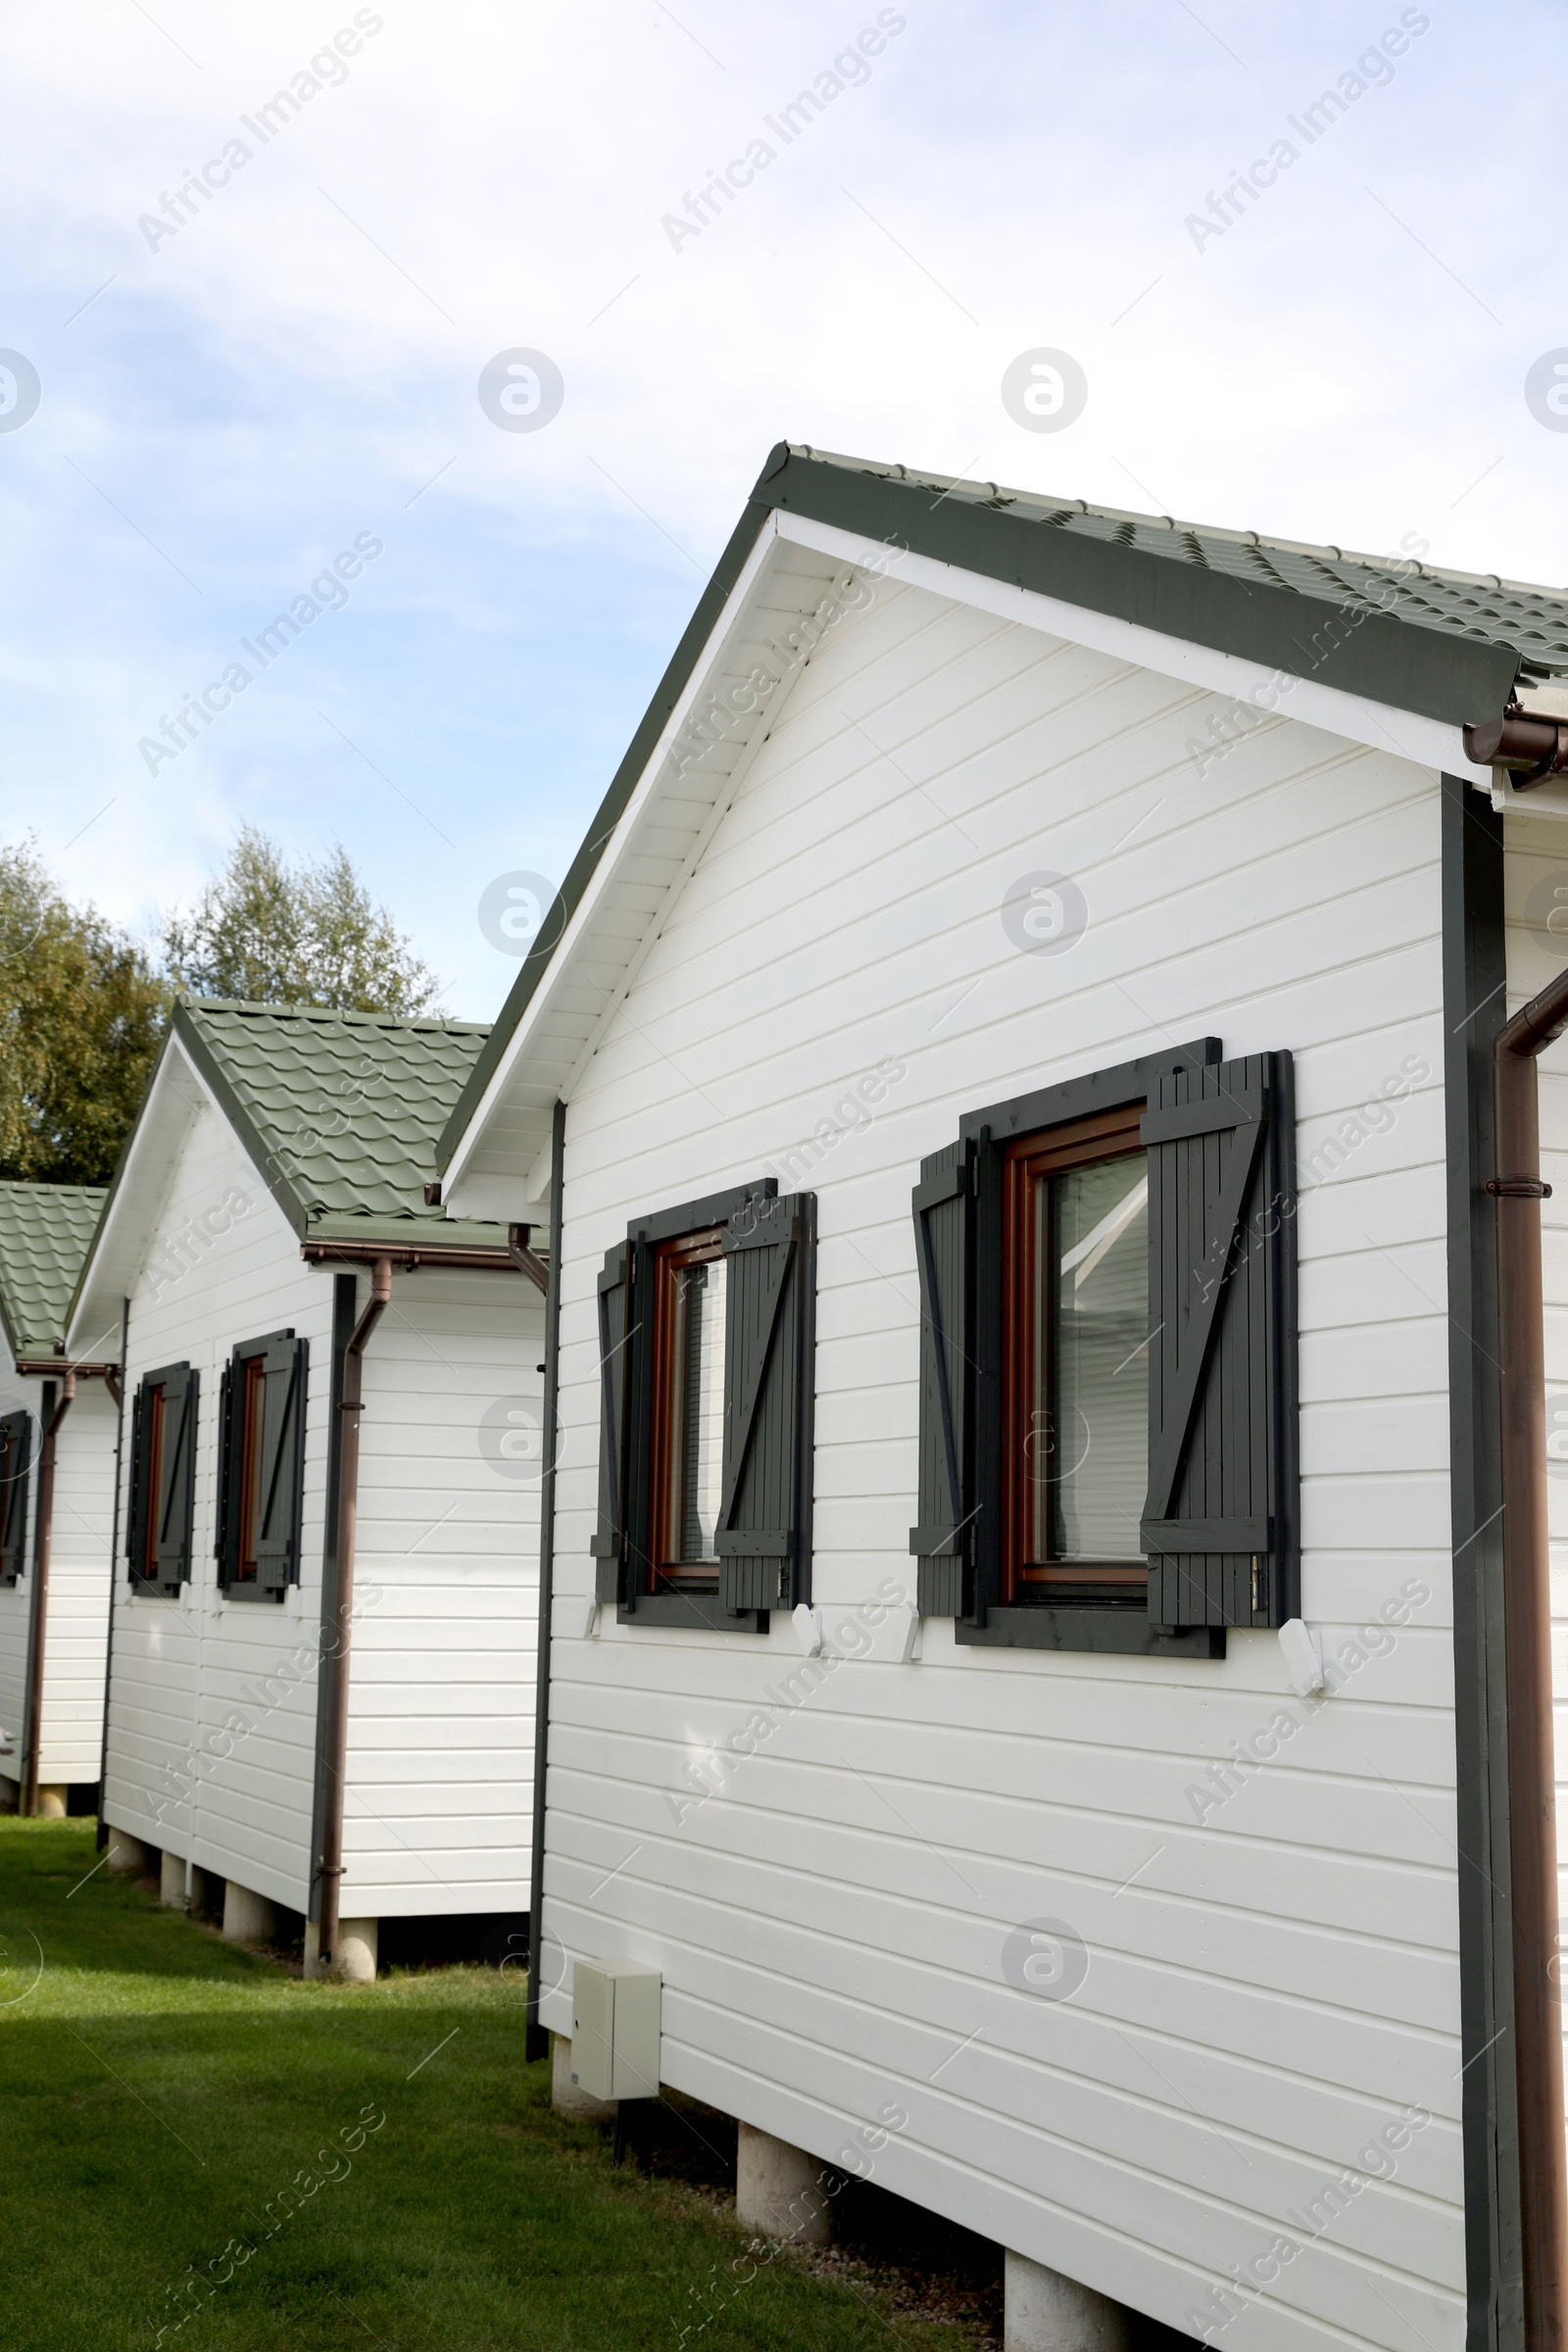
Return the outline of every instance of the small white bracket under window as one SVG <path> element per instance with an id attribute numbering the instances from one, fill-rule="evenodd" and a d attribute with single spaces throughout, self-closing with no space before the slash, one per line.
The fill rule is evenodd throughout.
<path id="1" fill-rule="evenodd" d="M 1306 1697 L 1327 1691 L 1327 1686 L 1319 1640 L 1299 1618 L 1293 1618 L 1279 1629 L 1279 1642 L 1288 1679 L 1298 1696 Z"/>

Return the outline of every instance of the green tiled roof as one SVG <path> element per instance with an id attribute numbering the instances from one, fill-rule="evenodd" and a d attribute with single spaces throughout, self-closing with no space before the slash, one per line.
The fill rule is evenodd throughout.
<path id="1" fill-rule="evenodd" d="M 107 1194 L 99 1188 L 0 1181 L 0 1308 L 14 1355 L 50 1355 L 63 1341 L 66 1313 Z"/>
<path id="2" fill-rule="evenodd" d="M 1396 549 L 1381 557 L 1150 515 L 781 443 L 774 447 L 597 812 L 439 1141 L 439 1165 L 447 1166 L 691 678 L 708 655 L 712 631 L 769 517 L 779 512 L 883 543 L 896 566 L 901 550 L 1452 726 L 1498 717 L 1517 681 L 1568 675 L 1568 591 L 1436 567 Z"/>
<path id="3" fill-rule="evenodd" d="M 410 1017 L 196 999 L 177 1004 L 172 1027 L 206 1076 L 263 1174 L 301 1234 L 313 1239 L 416 1240 L 449 1245 L 504 1243 L 503 1229 L 495 1223 L 451 1219 L 424 1201 L 423 1187 L 435 1177 L 434 1145 L 488 1035 L 488 1026 L 432 1017 Z"/>
<path id="4" fill-rule="evenodd" d="M 941 503 L 1013 516 L 1054 532 L 1130 550 L 1344 607 L 1384 610 L 1412 624 L 1519 651 L 1526 673 L 1568 672 L 1568 591 L 1426 564 L 1396 551 L 1377 556 L 1101 506 L 1082 500 L 1012 489 L 797 447 L 790 455 L 822 466 L 932 493 Z"/>

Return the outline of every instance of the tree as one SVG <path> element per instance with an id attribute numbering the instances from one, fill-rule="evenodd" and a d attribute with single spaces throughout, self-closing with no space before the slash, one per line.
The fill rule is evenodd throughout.
<path id="1" fill-rule="evenodd" d="M 76 911 L 62 898 L 30 841 L 0 849 L 0 1176 L 14 1180 L 91 1184 L 107 1183 L 137 1109 L 156 1054 L 172 993 L 143 947 L 90 907 Z"/>
<path id="2" fill-rule="evenodd" d="M 439 985 L 383 907 L 375 905 L 340 844 L 318 862 L 290 862 L 263 830 L 245 824 L 221 874 L 208 885 L 188 919 L 174 909 L 164 920 L 163 944 L 170 974 L 182 993 L 409 1016 L 436 1008 Z"/>

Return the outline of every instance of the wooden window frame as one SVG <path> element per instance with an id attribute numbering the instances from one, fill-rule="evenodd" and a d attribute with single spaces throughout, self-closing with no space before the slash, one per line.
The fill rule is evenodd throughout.
<path id="1" fill-rule="evenodd" d="M 1150 1578 L 1147 1558 L 1141 1561 L 1029 1561 L 1024 1556 L 1030 1510 L 1030 1431 L 1026 1425 L 1036 1388 L 1038 1267 L 1033 1207 L 1035 1182 L 1143 1152 L 1140 1128 L 1148 1101 L 1142 1099 L 1015 1138 L 1002 1152 L 1003 1214 L 1003 1354 L 1002 1604 L 1011 1606 L 1144 1602 Z"/>
<path id="2" fill-rule="evenodd" d="M 662 1593 L 717 1593 L 719 1563 L 690 1563 L 663 1559 L 674 1487 L 673 1452 L 677 1325 L 676 1275 L 693 1264 L 722 1262 L 723 1226 L 714 1223 L 657 1245 L 652 1257 L 653 1367 L 650 1441 L 650 1539 L 643 1590 L 651 1596 Z"/>

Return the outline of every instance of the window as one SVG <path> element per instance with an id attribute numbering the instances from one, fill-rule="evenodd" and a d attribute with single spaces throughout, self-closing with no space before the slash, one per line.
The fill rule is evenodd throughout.
<path id="1" fill-rule="evenodd" d="M 917 1525 L 910 1531 L 923 1614 L 954 1616 L 958 1640 L 1081 1648 L 1221 1650 L 1227 1625 L 1278 1625 L 1295 1612 L 1298 1582 L 1294 1126 L 1292 1056 L 1282 1052 L 1224 1061 L 1218 1040 L 1203 1040 L 963 1116 L 957 1142 L 924 1160 L 912 1204 L 921 1299 Z"/>
<path id="2" fill-rule="evenodd" d="M 722 1496 L 722 1474 L 727 1277 L 720 1228 L 715 1227 L 661 1246 L 654 1254 L 654 1390 L 652 1435 L 652 1589 L 717 1588 L 719 1559 L 715 1546 Z"/>
<path id="3" fill-rule="evenodd" d="M 1135 1106 L 1014 1142 L 1005 1150 L 1004 1401 L 1010 1473 L 1003 1488 L 1004 1598 L 1142 1594 L 1148 1575 L 1140 1532 L 1148 1482 L 1148 1344 L 1149 1336 L 1148 1160 L 1139 1139 L 1141 1108 Z"/>
<path id="4" fill-rule="evenodd" d="M 771 1182 L 641 1218 L 607 1258 L 599 1284 L 602 1410 L 599 1529 L 593 1540 L 599 1598 L 617 1602 L 623 1620 L 761 1631 L 773 1606 L 793 1606 L 807 1594 L 809 1574 L 811 1365 L 814 1325 L 814 1200 L 808 1194 L 777 1199 Z"/>
<path id="5" fill-rule="evenodd" d="M 25 1568 L 24 1542 L 26 1529 L 28 1473 L 31 1449 L 31 1418 L 24 1408 L 0 1416 L 0 1585 L 14 1586 Z"/>
<path id="6" fill-rule="evenodd" d="M 185 1362 L 147 1374 L 137 1386 L 132 1416 L 130 1499 L 127 1514 L 128 1570 L 133 1588 L 150 1592 L 176 1593 L 190 1572 L 194 1463 L 199 1383 L 197 1373 Z"/>
<path id="7" fill-rule="evenodd" d="M 279 1598 L 298 1571 L 307 1344 L 288 1330 L 238 1345 L 222 1374 L 220 1404 L 220 1449 L 217 1542 L 219 1580 L 231 1598 Z"/>

